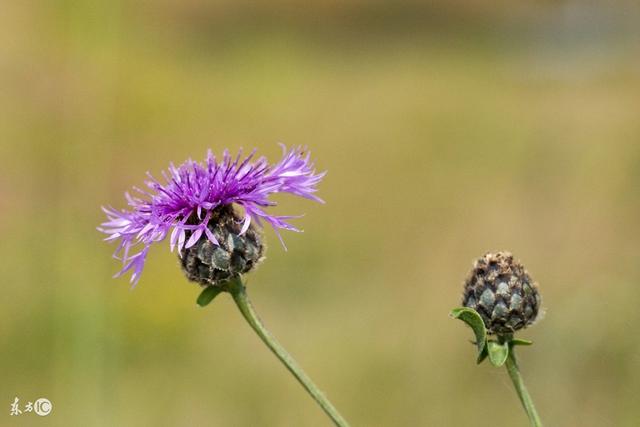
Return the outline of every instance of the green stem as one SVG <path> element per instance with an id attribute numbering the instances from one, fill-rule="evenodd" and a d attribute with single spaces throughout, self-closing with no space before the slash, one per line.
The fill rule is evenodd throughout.
<path id="1" fill-rule="evenodd" d="M 506 363 L 506 368 L 513 383 L 519 398 L 526 412 L 532 427 L 541 427 L 542 423 L 536 410 L 532 399 L 525 386 L 521 375 L 519 369 L 514 351 L 514 347 L 510 346 L 508 357 Z"/>
<path id="2" fill-rule="evenodd" d="M 262 323 L 254 309 L 249 299 L 244 285 L 239 277 L 228 281 L 228 289 L 243 316 L 261 339 L 295 377 L 332 420 L 336 426 L 343 427 L 348 427 L 349 425 L 330 402 L 291 356 L 269 332 Z"/>

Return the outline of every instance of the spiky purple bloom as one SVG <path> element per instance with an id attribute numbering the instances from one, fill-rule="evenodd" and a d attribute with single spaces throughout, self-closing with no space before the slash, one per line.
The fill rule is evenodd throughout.
<path id="1" fill-rule="evenodd" d="M 241 150 L 234 160 L 226 149 L 220 162 L 209 149 L 205 163 L 196 162 L 190 159 L 177 167 L 172 164 L 162 173 L 165 183 L 160 182 L 147 172 L 146 189 L 133 188 L 137 195 L 125 194 L 130 210 L 118 210 L 108 206 L 102 208 L 109 219 L 97 229 L 109 235 L 105 240 L 109 241 L 120 240 L 113 257 L 122 261 L 123 267 L 117 277 L 132 269 L 131 282 L 135 284 L 139 279 L 151 244 L 164 240 L 170 233 L 170 245 L 171 251 L 177 248 L 179 254 L 196 244 L 203 235 L 215 245 L 220 245 L 208 226 L 214 209 L 234 205 L 244 208 L 244 217 L 240 235 L 244 234 L 253 222 L 262 227 L 262 220 L 271 225 L 282 243 L 279 229 L 300 231 L 286 221 L 297 216 L 278 216 L 267 213 L 264 209 L 277 204 L 268 198 L 273 193 L 288 193 L 323 203 L 315 194 L 317 185 L 326 173 L 316 173 L 309 154 L 300 146 L 288 150 L 282 143 L 283 157 L 278 163 L 270 165 L 264 156 L 253 161 L 255 150 L 243 160 Z"/>

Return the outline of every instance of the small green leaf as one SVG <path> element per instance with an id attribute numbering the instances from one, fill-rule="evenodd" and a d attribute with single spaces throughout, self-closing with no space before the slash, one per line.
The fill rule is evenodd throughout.
<path id="1" fill-rule="evenodd" d="M 204 307 L 208 305 L 218 294 L 222 292 L 222 288 L 215 286 L 208 286 L 200 294 L 197 299 L 197 303 L 200 307 Z"/>
<path id="2" fill-rule="evenodd" d="M 508 343 L 501 344 L 495 341 L 488 341 L 487 346 L 488 354 L 490 362 L 495 366 L 498 367 L 502 366 L 506 361 L 509 353 L 509 347 Z"/>
<path id="3" fill-rule="evenodd" d="M 487 332 L 483 321 L 479 314 L 473 309 L 465 307 L 453 309 L 450 315 L 454 318 L 459 319 L 463 321 L 472 328 L 476 338 L 476 344 L 478 348 L 479 360 L 486 345 Z"/>
<path id="4" fill-rule="evenodd" d="M 533 344 L 533 342 L 528 340 L 520 339 L 513 339 L 510 341 L 510 345 L 513 346 L 520 345 L 525 346 L 529 346 Z"/>
<path id="5" fill-rule="evenodd" d="M 480 364 L 487 358 L 488 354 L 487 346 L 485 345 L 482 350 L 483 351 L 479 352 L 477 359 L 477 364 Z"/>

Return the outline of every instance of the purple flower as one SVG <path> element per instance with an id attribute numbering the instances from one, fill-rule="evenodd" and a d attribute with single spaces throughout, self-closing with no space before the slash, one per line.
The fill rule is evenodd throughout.
<path id="1" fill-rule="evenodd" d="M 316 174 L 308 153 L 300 146 L 289 150 L 282 144 L 283 156 L 278 163 L 270 165 L 264 156 L 254 160 L 255 149 L 243 160 L 241 151 L 234 160 L 226 149 L 220 162 L 209 149 L 205 163 L 196 162 L 190 159 L 178 167 L 170 164 L 168 171 L 162 172 L 165 184 L 156 179 L 147 172 L 146 190 L 134 186 L 135 195 L 124 193 L 130 208 L 126 210 L 119 210 L 109 207 L 102 207 L 108 218 L 97 230 L 108 234 L 107 241 L 120 240 L 113 257 L 122 261 L 123 267 L 115 278 L 132 269 L 131 282 L 135 284 L 139 279 L 151 244 L 164 240 L 170 233 L 170 247 L 172 252 L 177 246 L 178 252 L 182 257 L 182 250 L 194 246 L 203 235 L 214 244 L 219 244 L 208 226 L 214 209 L 229 205 L 235 205 L 244 208 L 244 217 L 241 234 L 245 233 L 253 221 L 261 227 L 263 220 L 271 225 L 282 243 L 279 229 L 300 231 L 286 221 L 296 216 L 278 216 L 267 213 L 264 209 L 277 204 L 268 198 L 273 193 L 289 193 L 323 203 L 321 199 L 314 195 L 318 183 L 326 173 Z"/>

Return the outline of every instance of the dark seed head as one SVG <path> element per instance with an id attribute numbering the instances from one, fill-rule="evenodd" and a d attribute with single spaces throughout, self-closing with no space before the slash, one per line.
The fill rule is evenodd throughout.
<path id="1" fill-rule="evenodd" d="M 495 253 L 488 253 L 474 263 L 474 267 L 465 282 L 463 298 L 463 306 L 475 309 L 483 319 L 488 332 L 494 334 L 508 334 L 531 325 L 536 319 L 541 305 L 541 299 L 538 288 L 520 262 L 514 259 L 510 252 L 499 252 Z"/>
<path id="2" fill-rule="evenodd" d="M 240 235 L 244 219 L 236 212 L 232 206 L 228 205 L 214 210 L 208 228 L 218 241 L 218 245 L 213 244 L 204 233 L 194 246 L 184 250 L 180 260 L 183 271 L 189 280 L 197 282 L 203 286 L 210 286 L 222 284 L 235 276 L 251 271 L 264 257 L 265 246 L 262 242 L 261 233 L 252 224 L 244 234 Z M 186 233 L 186 239 L 190 238 L 190 233 Z"/>

